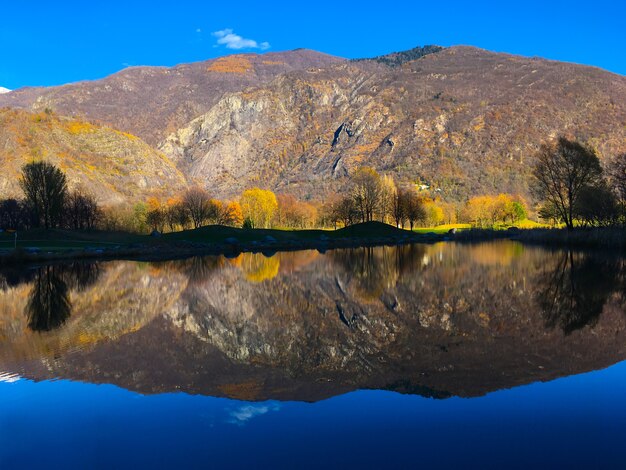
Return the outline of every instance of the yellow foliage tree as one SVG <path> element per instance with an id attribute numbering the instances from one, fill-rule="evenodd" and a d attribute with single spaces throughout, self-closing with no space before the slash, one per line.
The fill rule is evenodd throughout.
<path id="1" fill-rule="evenodd" d="M 275 194 L 271 191 L 258 188 L 255 188 L 244 191 L 240 199 L 241 210 L 244 218 L 250 221 L 253 227 L 258 228 L 269 228 L 273 217 L 278 207 L 278 203 Z"/>
<path id="2" fill-rule="evenodd" d="M 222 218 L 221 223 L 225 225 L 240 227 L 242 224 L 244 219 L 241 206 L 238 202 L 233 201 L 226 204 L 222 213 Z"/>

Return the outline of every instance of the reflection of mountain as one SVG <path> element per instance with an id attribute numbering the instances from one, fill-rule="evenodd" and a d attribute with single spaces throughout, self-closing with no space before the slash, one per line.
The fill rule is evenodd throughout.
<path id="1" fill-rule="evenodd" d="M 436 397 L 481 395 L 490 391 L 605 367 L 626 358 L 626 321 L 623 298 L 619 296 L 625 263 L 596 256 L 574 254 L 575 268 L 566 275 L 586 285 L 584 294 L 577 290 L 576 304 L 559 301 L 560 310 L 552 323 L 545 299 L 555 297 L 545 279 L 561 276 L 564 254 L 516 245 L 505 248 L 500 245 L 441 245 L 332 251 L 324 256 L 313 252 L 283 253 L 272 258 L 250 254 L 240 259 L 209 258 L 151 265 L 115 262 L 107 266 L 98 284 L 72 297 L 73 317 L 56 331 L 43 334 L 74 339 L 81 330 L 96 334 L 112 322 L 117 328 L 82 350 L 59 354 L 55 360 L 41 351 L 30 351 L 14 330 L 0 329 L 3 339 L 23 348 L 0 348 L 0 368 L 34 378 L 64 377 L 98 383 L 109 382 L 150 394 L 175 390 L 252 400 L 275 399 L 315 400 L 358 388 L 384 388 Z M 489 248 L 514 253 L 505 263 L 486 262 Z M 265 266 L 270 258 L 271 276 L 250 277 L 251 268 Z M 130 322 L 131 312 L 144 312 L 141 321 Z M 592 305 L 592 315 L 581 316 L 582 309 Z M 123 285 L 130 286 L 122 295 L 112 293 Z M 101 309 L 107 312 L 98 315 L 90 299 Z M 596 275 L 597 283 L 583 281 Z M 621 278 L 606 273 L 621 273 Z"/>

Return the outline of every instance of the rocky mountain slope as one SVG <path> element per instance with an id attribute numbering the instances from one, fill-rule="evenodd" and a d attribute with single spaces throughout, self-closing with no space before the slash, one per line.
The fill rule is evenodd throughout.
<path id="1" fill-rule="evenodd" d="M 37 110 L 51 109 L 60 114 L 83 117 L 139 136 L 168 156 L 162 163 L 169 169 L 173 164 L 190 182 L 204 186 L 218 197 L 229 198 L 246 188 L 257 185 L 309 199 L 322 199 L 326 193 L 346 188 L 346 177 L 359 166 L 370 165 L 402 182 L 423 182 L 448 199 L 459 200 L 478 193 L 512 192 L 528 196 L 528 181 L 534 153 L 541 143 L 562 134 L 589 142 L 603 159 L 626 150 L 626 78 L 593 67 L 501 54 L 464 46 L 445 48 L 431 46 L 367 60 L 349 61 L 306 50 L 261 54 L 241 54 L 175 67 L 133 67 L 101 80 L 49 88 L 27 88 L 0 95 L 0 105 Z"/>
<path id="2" fill-rule="evenodd" d="M 493 53 L 469 47 L 451 47 L 393 68 L 374 61 L 352 62 L 314 71 L 299 71 L 281 76 L 265 86 L 225 96 L 209 111 L 169 137 L 161 148 L 183 171 L 219 193 L 236 192 L 255 181 L 260 181 L 276 190 L 294 192 L 304 197 L 313 197 L 323 191 L 341 187 L 343 178 L 360 165 L 370 165 L 403 181 L 422 181 L 457 199 L 473 194 L 500 191 L 528 194 L 528 179 L 533 153 L 544 140 L 563 134 L 589 141 L 603 157 L 626 151 L 626 77 L 583 66 Z"/>
<path id="3" fill-rule="evenodd" d="M 240 91 L 250 86 L 263 84 L 280 75 L 294 70 L 325 67 L 345 60 L 305 49 L 299 49 L 287 52 L 260 54 L 238 54 L 200 62 L 179 65 L 174 67 L 131 67 L 100 80 L 81 82 L 58 87 L 40 88 L 24 88 L 0 97 L 0 106 L 18 107 L 35 111 L 43 111 L 47 108 L 60 114 L 107 124 L 138 136 L 153 145 L 191 120 L 209 110 L 225 93 Z"/>
<path id="4" fill-rule="evenodd" d="M 67 175 L 70 188 L 80 187 L 89 191 L 104 205 L 141 201 L 150 196 L 166 197 L 173 192 L 181 191 L 187 184 L 184 176 L 167 157 L 135 136 L 110 128 L 45 113 L 33 113 L 5 108 L 0 110 L 0 154 L 3 170 L 0 176 L 0 197 L 22 197 L 19 182 L 22 165 L 37 159 L 45 159 L 59 166 Z"/>

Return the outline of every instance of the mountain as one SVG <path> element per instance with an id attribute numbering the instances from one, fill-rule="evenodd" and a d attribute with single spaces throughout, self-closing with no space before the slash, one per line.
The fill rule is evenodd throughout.
<path id="1" fill-rule="evenodd" d="M 11 90 L 8 89 L 3 87 L 0 87 L 0 94 L 2 94 L 10 92 Z"/>
<path id="2" fill-rule="evenodd" d="M 107 124 L 140 137 L 152 145 L 156 145 L 161 139 L 210 109 L 225 93 L 243 90 L 247 87 L 265 83 L 280 75 L 294 70 L 325 67 L 345 60 L 305 49 L 299 49 L 294 51 L 260 54 L 237 54 L 210 60 L 171 67 L 130 67 L 103 79 L 47 88 L 39 87 L 19 89 L 0 98 L 0 106 L 18 107 L 34 111 L 43 111 L 47 108 L 60 114 Z"/>
<path id="3" fill-rule="evenodd" d="M 564 134 L 589 141 L 603 158 L 626 150 L 626 78 L 591 67 L 494 53 L 470 47 L 451 47 L 396 66 L 388 66 L 378 60 L 351 62 L 316 70 L 298 71 L 283 75 L 264 86 L 226 95 L 209 111 L 167 138 L 160 148 L 186 173 L 220 194 L 236 193 L 245 187 L 260 182 L 276 190 L 293 192 L 307 198 L 344 186 L 344 178 L 359 166 L 368 165 L 395 176 L 399 181 L 423 181 L 454 200 L 478 193 L 507 192 L 528 194 L 528 181 L 533 154 L 543 141 Z"/>
<path id="4" fill-rule="evenodd" d="M 181 191 L 186 185 L 186 179 L 168 158 L 135 136 L 117 130 L 47 113 L 31 113 L 20 109 L 0 109 L 0 152 L 3 170 L 0 176 L 0 194 L 4 197 L 21 197 L 22 193 L 18 181 L 22 166 L 35 159 L 45 159 L 59 166 L 66 174 L 71 188 L 80 186 L 95 195 L 101 204 L 106 205 L 141 201 L 150 196 L 166 197 L 174 191 Z"/>
<path id="5" fill-rule="evenodd" d="M 240 54 L 174 67 L 132 67 L 104 79 L 50 88 L 27 88 L 0 95 L 0 105 L 37 111 L 49 109 L 60 115 L 75 116 L 139 136 L 167 157 L 161 161 L 168 172 L 174 165 L 189 182 L 202 185 L 218 197 L 229 198 L 256 184 L 307 199 L 321 199 L 328 193 L 345 189 L 348 176 L 359 166 L 368 165 L 395 177 L 400 183 L 423 182 L 448 199 L 461 201 L 471 195 L 504 192 L 517 193 L 530 197 L 528 188 L 534 153 L 541 144 L 561 134 L 589 142 L 603 159 L 626 151 L 626 77 L 592 67 L 492 52 L 466 46 L 448 47 L 428 46 L 374 58 L 349 61 L 308 50 L 260 54 Z"/>

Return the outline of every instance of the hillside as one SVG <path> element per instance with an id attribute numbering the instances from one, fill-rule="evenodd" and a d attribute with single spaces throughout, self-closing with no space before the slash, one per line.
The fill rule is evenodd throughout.
<path id="1" fill-rule="evenodd" d="M 60 114 L 105 123 L 140 137 L 152 145 L 156 145 L 162 138 L 208 110 L 227 92 L 240 91 L 250 86 L 263 84 L 281 74 L 295 70 L 322 67 L 342 62 L 343 59 L 304 49 L 285 52 L 260 54 L 238 54 L 200 62 L 179 65 L 174 67 L 130 67 L 103 79 L 46 88 L 25 88 L 0 96 L 0 107 L 7 106 L 39 111 L 51 109 Z"/>
<path id="2" fill-rule="evenodd" d="M 449 200 L 462 200 L 472 195 L 505 192 L 522 194 L 530 199 L 528 187 L 534 153 L 541 143 L 562 134 L 589 142 L 602 159 L 626 151 L 626 77 L 587 66 L 495 53 L 467 46 L 444 48 L 428 46 L 369 59 L 350 61 L 307 50 L 262 54 L 240 54 L 174 67 L 133 67 L 101 80 L 48 88 L 27 88 L 0 95 L 0 105 L 39 110 L 51 109 L 62 115 L 79 116 L 139 136 L 166 155 L 139 172 L 155 174 L 158 167 L 169 176 L 174 165 L 188 180 L 205 187 L 218 197 L 231 198 L 246 188 L 257 185 L 309 199 L 321 199 L 328 193 L 346 189 L 346 178 L 358 167 L 366 164 L 395 177 L 399 183 L 422 182 Z M 165 178 L 160 182 L 146 182 L 147 188 L 162 186 L 164 192 L 174 193 L 178 187 Z M 96 151 L 100 144 L 84 134 L 82 141 Z M 36 139 L 48 138 L 41 132 Z"/>
<path id="3" fill-rule="evenodd" d="M 187 174 L 219 193 L 232 194 L 251 184 L 264 184 L 276 190 L 294 192 L 304 198 L 345 186 L 342 179 L 360 165 L 370 165 L 403 181 L 421 181 L 457 200 L 471 194 L 501 191 L 528 194 L 528 179 L 533 154 L 541 143 L 562 133 L 589 141 L 603 157 L 626 151 L 626 78 L 590 67 L 493 53 L 469 47 L 452 47 L 393 68 L 372 61 L 353 62 L 315 71 L 300 71 L 284 75 L 265 86 L 225 96 L 208 112 L 169 137 L 161 148 Z"/>
<path id="4" fill-rule="evenodd" d="M 21 197 L 18 179 L 23 165 L 33 160 L 45 159 L 59 166 L 67 175 L 70 188 L 81 187 L 95 195 L 100 203 L 105 205 L 145 200 L 149 196 L 167 196 L 173 191 L 179 191 L 187 185 L 185 178 L 166 157 L 135 136 L 112 129 L 50 114 L 42 113 L 35 114 L 20 110 L 0 109 L 0 154 L 3 170 L 0 176 L 0 194 L 4 197 Z"/>

